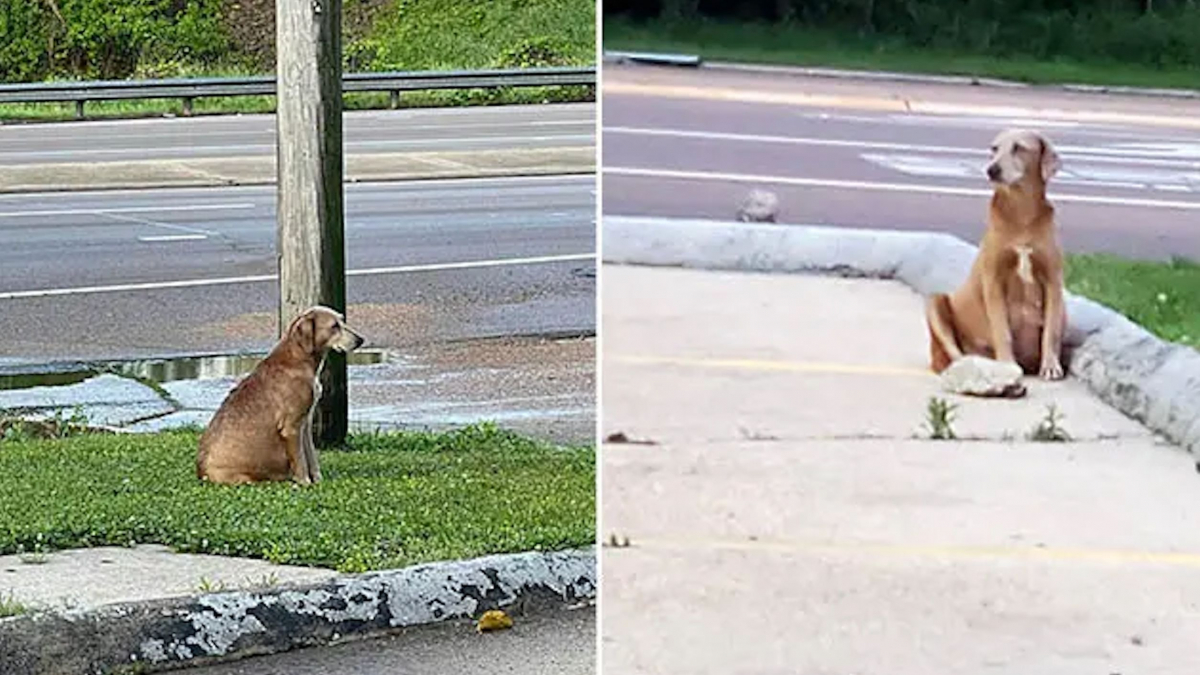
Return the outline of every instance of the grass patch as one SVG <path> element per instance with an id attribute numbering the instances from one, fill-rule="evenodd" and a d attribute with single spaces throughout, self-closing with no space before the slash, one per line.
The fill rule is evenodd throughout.
<path id="1" fill-rule="evenodd" d="M 1165 262 L 1131 260 L 1105 254 L 1076 255 L 1066 256 L 1066 285 L 1068 290 L 1106 305 L 1126 316 L 1161 338 L 1195 347 L 1200 341 L 1200 263 L 1178 258 Z"/>
<path id="2" fill-rule="evenodd" d="M 203 485 L 194 476 L 195 431 L 148 435 L 82 436 L 64 439 L 0 441 L 0 554 L 109 545 L 164 544 L 179 551 L 260 558 L 279 563 L 313 565 L 348 571 L 391 568 L 429 561 L 529 550 L 552 550 L 593 544 L 595 537 L 595 452 L 590 448 L 556 448 L 485 424 L 446 433 L 393 433 L 350 436 L 347 450 L 322 453 L 323 483 L 311 489 L 280 483 L 238 487 Z"/>
<path id="3" fill-rule="evenodd" d="M 24 614 L 28 612 L 28 608 L 23 604 L 15 599 L 15 597 L 11 592 L 7 595 L 0 594 L 0 618 L 12 617 Z"/>
<path id="4" fill-rule="evenodd" d="M 815 66 L 999 78 L 1032 83 L 1071 83 L 1195 89 L 1200 81 L 1200 69 L 1183 67 L 1159 67 L 1109 60 L 1048 59 L 1013 55 L 989 55 L 957 49 L 912 46 L 899 36 L 865 35 L 852 31 L 784 24 L 699 21 L 669 23 L 661 21 L 635 22 L 623 17 L 604 17 L 604 49 L 698 53 L 708 60 L 807 66 Z"/>

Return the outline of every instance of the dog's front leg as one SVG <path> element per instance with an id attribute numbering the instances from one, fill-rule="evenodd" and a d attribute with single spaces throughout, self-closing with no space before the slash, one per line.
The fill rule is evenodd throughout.
<path id="1" fill-rule="evenodd" d="M 1064 370 L 1061 364 L 1062 333 L 1064 326 L 1064 307 L 1063 303 L 1064 293 L 1061 269 L 1051 275 L 1044 286 L 1044 321 L 1042 329 L 1041 353 L 1039 374 L 1043 379 L 1058 380 L 1064 378 Z"/>
<path id="2" fill-rule="evenodd" d="M 1004 362 L 1016 363 L 1012 343 L 1012 336 L 1004 294 L 1004 289 L 993 274 L 986 274 L 982 281 L 982 289 L 985 313 L 990 329 L 991 344 L 996 360 Z"/>
<path id="3" fill-rule="evenodd" d="M 321 475 L 317 452 L 314 444 L 312 423 L 313 411 L 310 410 L 301 429 L 300 436 L 301 450 L 306 462 L 309 478 L 313 484 L 321 482 Z"/>

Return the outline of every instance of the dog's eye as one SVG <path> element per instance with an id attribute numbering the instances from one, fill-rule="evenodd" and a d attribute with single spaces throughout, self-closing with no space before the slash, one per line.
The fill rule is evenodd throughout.
<path id="1" fill-rule="evenodd" d="M 1016 154 L 1017 154 L 1019 149 L 1018 146 L 1014 145 L 1011 149 L 1011 154 L 1015 155 Z"/>
<path id="2" fill-rule="evenodd" d="M 991 145 L 990 151 L 994 154 L 998 152 L 998 146 L 993 145 L 992 147 Z"/>

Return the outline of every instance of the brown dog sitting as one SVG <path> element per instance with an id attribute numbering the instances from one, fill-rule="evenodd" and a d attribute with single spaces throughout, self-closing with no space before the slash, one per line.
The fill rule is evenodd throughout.
<path id="1" fill-rule="evenodd" d="M 1063 285 L 1063 259 L 1057 236 L 1053 207 L 1046 199 L 1046 184 L 1062 165 L 1055 151 L 1047 139 L 1032 131 L 1008 130 L 997 135 L 991 148 L 992 156 L 985 173 L 995 189 L 989 208 L 988 225 L 966 282 L 952 294 L 936 294 L 929 299 L 926 312 L 931 341 L 931 367 L 938 374 L 965 355 L 976 355 L 1019 366 L 1025 374 L 1037 373 L 1049 381 L 1063 378 L 1062 338 L 1066 325 Z"/>
<path id="2" fill-rule="evenodd" d="M 292 321 L 283 337 L 266 358 L 228 394 L 200 439 L 196 468 L 198 477 L 216 483 L 234 484 L 291 479 L 303 485 L 319 482 L 321 477 L 312 435 L 312 414 L 320 394 L 319 373 L 328 349 L 349 353 L 363 344 L 363 338 L 347 326 L 342 315 L 326 307 L 318 306 L 309 309 Z"/>

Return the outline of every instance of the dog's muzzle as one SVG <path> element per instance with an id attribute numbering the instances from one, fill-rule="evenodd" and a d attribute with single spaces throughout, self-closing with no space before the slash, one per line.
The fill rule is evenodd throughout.
<path id="1" fill-rule="evenodd" d="M 341 333 L 336 341 L 330 345 L 331 348 L 344 353 L 348 353 L 354 351 L 364 344 L 365 338 L 357 333 L 343 326 L 341 330 Z"/>
<path id="2" fill-rule="evenodd" d="M 998 164 L 992 163 L 987 166 L 986 170 L 986 174 L 989 180 L 996 182 L 1000 181 L 1002 174 L 1002 169 Z"/>

